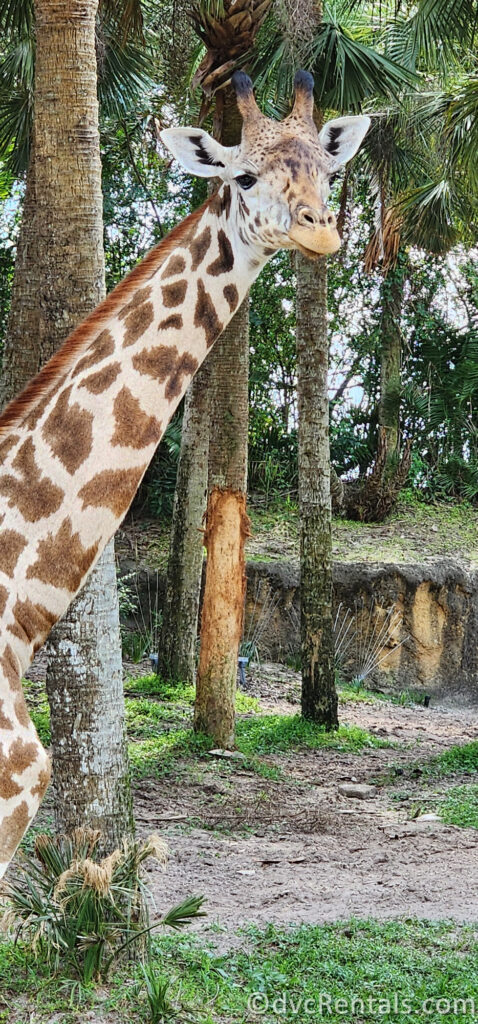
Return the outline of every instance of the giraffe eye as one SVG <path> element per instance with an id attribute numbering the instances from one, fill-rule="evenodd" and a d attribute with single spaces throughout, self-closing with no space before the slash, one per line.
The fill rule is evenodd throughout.
<path id="1" fill-rule="evenodd" d="M 332 186 L 338 177 L 338 172 L 334 173 L 329 177 L 329 186 Z"/>
<path id="2" fill-rule="evenodd" d="M 251 188 L 256 182 L 257 178 L 252 175 L 248 174 L 244 174 L 236 177 L 235 180 L 239 185 L 242 189 L 247 190 Z"/>

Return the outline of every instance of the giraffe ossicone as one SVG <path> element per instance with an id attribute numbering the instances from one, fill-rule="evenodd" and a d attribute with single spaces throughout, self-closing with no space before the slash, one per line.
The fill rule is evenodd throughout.
<path id="1" fill-rule="evenodd" d="M 199 128 L 168 128 L 161 133 L 163 142 L 190 173 L 222 178 L 221 189 L 169 234 L 71 335 L 47 365 L 0 417 L 0 878 L 41 802 L 50 777 L 49 759 L 38 738 L 24 700 L 20 679 L 54 624 L 66 610 L 127 511 L 164 430 L 194 374 L 270 256 L 280 248 L 299 249 L 310 255 L 334 252 L 340 244 L 333 213 L 326 206 L 332 173 L 355 154 L 371 122 L 365 117 L 347 117 L 328 122 L 318 135 L 313 118 L 313 80 L 306 72 L 299 72 L 295 80 L 295 100 L 292 112 L 282 123 L 265 118 L 256 104 L 250 79 L 241 72 L 232 77 L 243 122 L 242 142 L 238 147 L 225 148 Z"/>

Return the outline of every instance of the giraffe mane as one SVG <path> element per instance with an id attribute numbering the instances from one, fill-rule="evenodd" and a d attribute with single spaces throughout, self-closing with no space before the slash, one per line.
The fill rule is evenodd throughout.
<path id="1" fill-rule="evenodd" d="M 111 291 L 93 312 L 72 331 L 60 347 L 38 373 L 26 386 L 20 394 L 8 403 L 0 417 L 0 438 L 21 425 L 26 416 L 32 411 L 39 402 L 72 367 L 88 346 L 98 331 L 105 327 L 110 318 L 127 302 L 131 293 L 141 287 L 164 262 L 176 246 L 185 242 L 189 235 L 193 235 L 197 223 L 207 207 L 212 203 L 215 196 L 211 196 L 198 208 L 173 229 L 169 234 L 150 250 L 140 263 Z"/>

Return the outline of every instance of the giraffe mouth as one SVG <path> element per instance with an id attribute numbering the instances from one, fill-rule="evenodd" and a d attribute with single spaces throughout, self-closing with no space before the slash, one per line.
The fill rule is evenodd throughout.
<path id="1" fill-rule="evenodd" d="M 337 252 L 341 245 L 341 239 L 335 227 L 331 230 L 325 229 L 320 229 L 317 231 L 311 231 L 307 228 L 295 224 L 289 232 L 289 239 L 293 242 L 294 246 L 308 258 L 312 260 L 316 259 L 321 255 L 329 255 Z"/>

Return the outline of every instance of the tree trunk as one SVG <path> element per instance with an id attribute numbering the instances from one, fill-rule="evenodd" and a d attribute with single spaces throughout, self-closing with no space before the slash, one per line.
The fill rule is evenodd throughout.
<path id="1" fill-rule="evenodd" d="M 181 446 L 174 503 L 166 586 L 166 595 L 159 653 L 158 670 L 163 677 L 194 684 L 196 673 L 196 644 L 204 543 L 201 527 L 206 507 L 208 473 L 210 360 L 206 360 L 195 376 L 186 395 L 182 429 Z"/>
<path id="2" fill-rule="evenodd" d="M 55 822 L 58 831 L 68 833 L 83 823 L 101 831 L 104 837 L 102 846 L 105 853 L 119 846 L 125 835 L 133 834 L 133 826 L 125 730 L 122 666 L 118 653 L 118 606 L 114 552 L 110 542 L 90 575 L 87 584 L 76 599 L 74 616 L 65 617 L 56 625 L 51 664 L 55 670 L 48 673 L 47 688 L 51 711 L 51 727 L 54 770 Z"/>
<path id="3" fill-rule="evenodd" d="M 230 748 L 234 745 L 235 701 L 239 644 L 242 636 L 245 592 L 245 565 L 244 544 L 249 532 L 249 523 L 246 511 L 249 344 L 249 299 L 246 298 L 217 343 L 211 356 L 213 384 L 212 389 L 208 508 L 206 518 L 205 544 L 207 549 L 206 577 L 201 626 L 201 641 L 194 720 L 195 729 L 212 736 L 217 747 Z"/>
<path id="4" fill-rule="evenodd" d="M 2 377 L 0 383 L 0 409 L 20 392 L 37 372 L 41 364 L 39 334 L 40 309 L 36 297 L 39 292 L 39 275 L 40 267 L 36 245 L 37 241 L 36 228 L 36 197 L 34 139 L 31 146 L 30 160 L 26 178 L 26 185 L 22 216 L 18 238 L 11 301 L 2 354 Z M 27 337 L 29 344 L 24 344 Z"/>
<path id="5" fill-rule="evenodd" d="M 327 298 L 327 268 L 325 256 L 312 262 L 297 253 L 297 353 L 299 430 L 298 435 L 300 529 L 301 599 L 302 715 L 331 729 L 338 725 L 338 705 L 335 682 L 332 594 L 331 523 L 328 375 Z"/>
<path id="6" fill-rule="evenodd" d="M 95 36 L 96 0 L 35 0 L 36 38 L 34 153 L 31 160 L 15 275 L 14 294 L 7 341 L 5 388 L 10 393 L 38 371 L 76 324 L 98 304 L 105 292 Z M 117 682 L 121 677 L 121 652 L 113 550 L 111 544 L 100 561 L 93 577 L 52 636 L 47 685 L 52 712 L 54 786 L 62 805 L 56 808 L 59 827 L 101 823 L 106 832 L 104 848 L 115 846 L 119 836 L 130 833 L 132 825 L 128 770 L 124 740 L 124 701 Z M 108 780 L 101 779 L 100 758 L 108 765 Z M 82 787 L 87 798 L 79 798 Z M 19 352 L 21 361 L 14 371 Z"/>
<path id="7" fill-rule="evenodd" d="M 391 269 L 383 279 L 381 286 L 381 347 L 379 424 L 385 431 L 387 454 L 386 475 L 396 469 L 399 451 L 400 435 L 401 365 L 402 336 L 401 331 L 401 317 L 407 268 L 406 257 L 400 255 L 397 265 Z"/>

